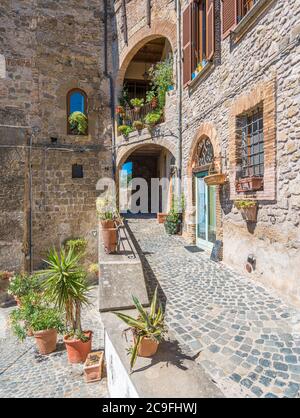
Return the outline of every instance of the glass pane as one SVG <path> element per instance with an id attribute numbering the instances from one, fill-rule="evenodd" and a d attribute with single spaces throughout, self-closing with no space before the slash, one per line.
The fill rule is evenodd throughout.
<path id="1" fill-rule="evenodd" d="M 84 96 L 82 93 L 78 92 L 75 92 L 71 94 L 70 99 L 70 114 L 71 114 L 76 111 L 78 111 L 84 113 L 85 113 L 84 102 Z"/>
<path id="2" fill-rule="evenodd" d="M 200 238 L 204 240 L 206 240 L 206 187 L 203 178 L 197 178 L 198 192 L 198 238 Z"/>
<path id="3" fill-rule="evenodd" d="M 208 189 L 208 241 L 212 242 L 213 244 L 216 240 L 216 186 L 209 186 Z"/>

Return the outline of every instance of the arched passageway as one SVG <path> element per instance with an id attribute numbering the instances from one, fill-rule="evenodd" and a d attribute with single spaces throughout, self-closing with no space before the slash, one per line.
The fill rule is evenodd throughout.
<path id="1" fill-rule="evenodd" d="M 120 161 L 118 167 L 118 177 L 120 204 L 120 209 L 122 213 L 130 212 L 135 213 L 156 213 L 160 212 L 165 213 L 170 209 L 172 192 L 174 181 L 174 174 L 175 158 L 171 151 L 161 145 L 153 144 L 146 144 L 134 148 L 129 152 L 126 153 Z"/>

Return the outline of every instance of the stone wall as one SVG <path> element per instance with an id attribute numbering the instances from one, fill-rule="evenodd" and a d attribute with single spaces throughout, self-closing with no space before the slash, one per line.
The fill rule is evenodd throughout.
<path id="1" fill-rule="evenodd" d="M 88 239 L 88 258 L 90 262 L 96 262 L 97 223 L 95 210 L 96 184 L 100 176 L 112 176 L 111 127 L 110 92 L 108 79 L 104 74 L 104 13 L 102 0 L 84 0 L 80 2 L 74 0 L 50 1 L 5 1 L 1 2 L 0 19 L 1 32 L 0 37 L 1 53 L 6 59 L 7 77 L 0 79 L 0 122 L 12 125 L 25 125 L 35 129 L 32 151 L 32 207 L 33 225 L 32 236 L 34 267 L 39 267 L 50 246 L 59 246 L 66 238 L 82 236 Z M 87 93 L 88 103 L 89 135 L 83 137 L 67 135 L 67 92 L 74 88 L 80 88 Z M 75 163 L 83 165 L 84 179 L 72 179 L 72 167 Z M 9 143 L 10 139 L 6 130 L 1 142 Z M 0 264 L 0 269 L 8 266 L 4 256 Z M 109 24 L 108 43 L 112 44 L 112 33 Z M 18 173 L 22 181 L 26 176 L 24 169 Z M 112 69 L 112 58 L 109 53 L 108 70 Z M 16 224 L 11 227 L 12 237 L 15 229 L 23 229 Z M 1 181 L 9 188 L 9 183 L 1 177 Z M 15 172 L 11 171 L 7 176 L 11 179 Z M 20 199 L 19 210 L 23 204 Z"/>
<path id="2" fill-rule="evenodd" d="M 272 1 L 264 12 L 240 40 L 233 44 L 229 37 L 223 40 L 218 35 L 216 48 L 220 55 L 216 54 L 214 65 L 208 71 L 204 77 L 200 77 L 193 85 L 184 89 L 184 106 L 183 110 L 184 120 L 183 160 L 184 176 L 188 176 L 189 159 L 193 148 L 193 141 L 197 136 L 201 125 L 208 122 L 212 123 L 217 133 L 218 142 L 221 149 L 222 170 L 230 175 L 230 184 L 233 185 L 232 168 L 229 161 L 230 111 L 234 103 L 261 86 L 275 81 L 276 155 L 275 195 L 266 200 L 261 196 L 256 196 L 259 200 L 258 222 L 255 227 L 248 228 L 240 213 L 233 205 L 232 197 L 227 186 L 222 192 L 222 221 L 224 252 L 224 262 L 245 273 L 245 266 L 249 253 L 256 257 L 256 269 L 252 276 L 276 288 L 295 301 L 300 301 L 299 281 L 300 239 L 299 214 L 300 178 L 299 149 L 300 145 L 299 102 L 300 85 L 298 72 L 300 56 L 299 34 L 300 30 L 300 10 L 296 2 L 289 0 L 285 2 Z M 216 1 L 216 17 L 218 20 L 220 2 Z M 220 28 L 220 24 L 217 19 L 216 27 Z"/>

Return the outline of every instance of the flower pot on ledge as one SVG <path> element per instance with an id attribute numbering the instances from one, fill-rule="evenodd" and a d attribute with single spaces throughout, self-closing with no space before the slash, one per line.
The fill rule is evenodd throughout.
<path id="1" fill-rule="evenodd" d="M 263 177 L 248 177 L 246 178 L 242 178 L 236 181 L 236 189 L 238 193 L 247 192 L 251 192 L 258 191 L 263 189 Z"/>
<path id="2" fill-rule="evenodd" d="M 167 213 L 157 213 L 157 219 L 159 224 L 161 224 L 165 223 L 167 215 Z"/>

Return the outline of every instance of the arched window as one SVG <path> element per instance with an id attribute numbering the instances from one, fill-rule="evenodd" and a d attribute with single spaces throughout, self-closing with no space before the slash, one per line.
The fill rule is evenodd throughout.
<path id="1" fill-rule="evenodd" d="M 87 135 L 88 131 L 87 108 L 87 97 L 85 92 L 80 89 L 74 89 L 69 91 L 67 97 L 67 120 L 68 134 L 75 135 Z M 74 114 L 74 112 L 80 112 L 80 114 L 75 116 L 70 122 L 70 116 Z"/>
<path id="2" fill-rule="evenodd" d="M 214 161 L 214 154 L 213 147 L 209 138 L 205 139 L 199 143 L 198 148 L 197 156 L 198 162 L 198 166 L 202 166 L 211 165 Z"/>

